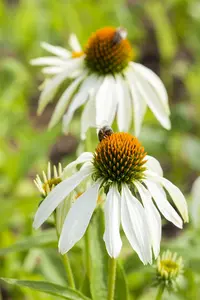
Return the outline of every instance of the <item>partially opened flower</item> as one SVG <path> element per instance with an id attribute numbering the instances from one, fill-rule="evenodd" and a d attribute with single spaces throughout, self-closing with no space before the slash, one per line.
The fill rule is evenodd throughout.
<path id="1" fill-rule="evenodd" d="M 114 133 L 107 131 L 107 134 L 103 135 L 101 130 L 100 141 L 94 153 L 86 152 L 82 154 L 65 168 L 63 174 L 63 181 L 57 185 L 41 204 L 35 216 L 34 227 L 37 228 L 46 220 L 67 195 L 79 185 L 85 178 L 90 177 L 93 182 L 89 188 L 74 202 L 66 217 L 63 227 L 59 243 L 59 249 L 61 253 L 65 253 L 71 249 L 75 243 L 81 239 L 87 228 L 97 203 L 98 194 L 102 188 L 106 195 L 105 208 L 105 230 L 104 239 L 107 251 L 110 256 L 115 258 L 119 255 L 122 245 L 120 234 L 120 223 L 124 232 L 132 247 L 137 253 L 139 257 L 144 264 L 151 263 L 152 259 L 152 248 L 156 258 L 158 256 L 160 248 L 161 232 L 161 220 L 159 210 L 166 219 L 174 223 L 177 227 L 182 228 L 183 223 L 182 218 L 186 223 L 188 219 L 187 205 L 184 197 L 180 190 L 169 181 L 163 177 L 162 169 L 158 161 L 154 158 L 147 155 L 137 138 L 127 133 Z M 65 180 L 65 173 L 75 166 L 83 164 L 79 171 Z M 180 216 L 167 199 L 165 191 L 166 189 L 180 214 Z"/>
<path id="2" fill-rule="evenodd" d="M 144 115 L 146 111 L 147 106 L 151 109 L 157 119 L 165 129 L 170 129 L 169 111 L 167 94 L 164 85 L 155 73 L 141 64 L 132 61 L 134 54 L 130 44 L 126 38 L 127 34 L 125 30 L 121 28 L 105 27 L 95 32 L 89 39 L 84 49 L 82 49 L 75 35 L 71 35 L 69 42 L 72 52 L 60 47 L 50 45 L 46 43 L 42 43 L 42 47 L 54 55 L 45 57 L 36 58 L 30 62 L 34 65 L 40 65 L 45 67 L 42 70 L 49 78 L 44 82 L 39 102 L 38 113 L 41 114 L 46 106 L 54 97 L 58 89 L 65 79 L 70 79 L 71 83 L 66 88 L 64 92 L 58 101 L 50 122 L 49 126 L 52 127 L 58 123 L 67 109 L 63 119 L 63 129 L 66 133 L 74 113 L 80 106 L 85 105 L 81 118 L 81 135 L 84 139 L 86 131 L 90 127 L 102 126 L 104 122 L 111 125 L 116 115 L 118 127 L 120 131 L 127 131 L 130 127 L 133 119 L 135 135 L 139 134 Z"/>
<path id="3" fill-rule="evenodd" d="M 161 285 L 165 288 L 166 288 L 170 290 L 177 290 L 178 285 L 183 276 L 184 268 L 183 260 L 181 256 L 178 257 L 177 253 L 172 253 L 172 252 L 168 250 L 162 253 L 162 255 L 158 257 L 157 262 L 157 285 Z"/>
<path id="4" fill-rule="evenodd" d="M 62 165 L 59 163 L 58 167 L 54 166 L 52 167 L 50 162 L 49 161 L 47 168 L 47 172 L 43 171 L 42 174 L 42 180 L 38 174 L 35 179 L 34 182 L 40 193 L 42 198 L 42 201 L 62 180 L 62 174 L 63 172 Z M 66 197 L 64 201 L 63 201 L 57 206 L 55 216 L 55 225 L 59 234 L 61 233 L 61 231 L 66 215 L 70 208 L 76 197 L 76 193 L 72 192 L 74 193 L 71 193 Z"/>
<path id="5" fill-rule="evenodd" d="M 45 171 L 43 171 L 42 176 L 43 178 L 41 179 L 39 175 L 37 175 L 35 180 L 34 181 L 35 184 L 41 194 L 41 196 L 45 198 L 55 186 L 61 182 L 61 180 L 62 172 L 63 172 L 61 164 L 60 163 L 57 169 L 55 165 L 53 168 L 53 172 L 52 170 L 50 162 L 49 161 L 46 174 Z"/>

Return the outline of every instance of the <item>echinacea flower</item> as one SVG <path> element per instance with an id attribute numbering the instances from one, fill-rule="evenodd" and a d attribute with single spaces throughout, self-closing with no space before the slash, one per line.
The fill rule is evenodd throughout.
<path id="1" fill-rule="evenodd" d="M 192 186 L 191 194 L 192 196 L 191 211 L 191 215 L 192 221 L 194 226 L 197 227 L 200 225 L 200 177 L 198 177 L 194 182 Z"/>
<path id="2" fill-rule="evenodd" d="M 43 171 L 42 174 L 42 180 L 38 174 L 35 179 L 34 182 L 40 193 L 43 201 L 43 200 L 62 180 L 62 175 L 63 171 L 61 163 L 59 163 L 58 167 L 54 166 L 52 167 L 50 162 L 49 161 L 47 168 L 47 172 Z M 55 218 L 57 231 L 60 235 L 64 220 L 76 196 L 76 194 L 74 193 L 70 193 L 70 194 L 65 200 L 60 203 L 56 209 L 56 210 Z"/>
<path id="3" fill-rule="evenodd" d="M 168 180 L 163 177 L 163 173 L 159 162 L 154 158 L 147 155 L 137 138 L 127 133 L 114 133 L 108 131 L 104 137 L 101 132 L 101 139 L 94 153 L 88 152 L 83 153 L 73 162 L 68 165 L 64 170 L 61 183 L 57 185 L 41 204 L 36 213 L 33 226 L 38 229 L 43 223 L 70 192 L 76 188 L 84 179 L 90 177 L 92 184 L 74 203 L 67 214 L 62 230 L 59 242 L 59 251 L 63 254 L 71 249 L 75 243 L 81 239 L 85 232 L 88 226 L 93 213 L 97 205 L 97 200 L 101 189 L 106 193 L 105 208 L 105 228 L 104 239 L 107 251 L 110 256 L 115 258 L 119 255 L 122 245 L 120 234 L 120 223 L 124 232 L 132 247 L 137 253 L 143 264 L 152 263 L 152 249 L 156 258 L 159 255 L 161 235 L 161 218 L 158 209 L 163 215 L 168 220 L 181 229 L 183 224 L 182 218 L 186 223 L 188 220 L 188 216 L 186 200 L 180 190 Z M 65 173 L 68 173 L 70 169 L 82 164 L 82 168 L 70 177 L 65 178 Z M 166 189 L 180 214 L 180 216 L 167 199 L 165 191 Z"/>
<path id="4" fill-rule="evenodd" d="M 35 180 L 34 181 L 35 184 L 41 194 L 41 196 L 45 198 L 55 186 L 61 182 L 61 178 L 63 170 L 62 171 L 62 166 L 59 162 L 58 168 L 57 169 L 55 165 L 53 168 L 53 172 L 52 173 L 50 161 L 48 164 L 47 171 L 47 173 L 46 174 L 43 170 L 42 175 L 43 178 L 41 179 L 39 175 L 37 175 Z"/>
<path id="5" fill-rule="evenodd" d="M 156 266 L 157 272 L 157 285 L 161 285 L 165 288 L 169 289 L 170 290 L 177 290 L 178 284 L 181 279 L 183 276 L 184 267 L 183 260 L 181 256 L 177 257 L 177 253 L 172 253 L 172 252 L 168 250 L 162 253 L 162 255 L 158 257 L 157 262 L 157 268 Z"/>
<path id="6" fill-rule="evenodd" d="M 52 101 L 61 84 L 67 79 L 71 81 L 58 101 L 51 119 L 49 126 L 51 128 L 59 122 L 63 115 L 63 131 L 66 133 L 74 113 L 80 106 L 85 105 L 81 118 L 81 135 L 84 140 L 85 134 L 89 127 L 101 127 L 105 122 L 110 126 L 117 115 L 117 123 L 120 131 L 128 131 L 133 119 L 135 135 L 138 136 L 147 106 L 151 109 L 154 115 L 164 128 L 170 129 L 168 98 L 166 90 L 162 82 L 156 74 L 146 67 L 138 63 L 132 61 L 134 55 L 130 42 L 126 39 L 127 33 L 123 28 L 104 27 L 91 35 L 83 51 L 75 35 L 71 35 L 69 41 L 72 51 L 45 43 L 41 44 L 43 48 L 55 56 L 51 56 L 36 58 L 31 61 L 32 65 L 45 66 L 42 70 L 48 77 L 42 86 L 42 92 L 39 101 L 38 113 L 41 114 L 48 103 Z"/>

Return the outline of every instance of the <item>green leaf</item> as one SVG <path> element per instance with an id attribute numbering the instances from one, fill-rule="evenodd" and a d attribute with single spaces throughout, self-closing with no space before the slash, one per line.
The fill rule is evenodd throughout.
<path id="1" fill-rule="evenodd" d="M 123 299 L 124 300 L 128 300 L 129 298 L 128 286 L 127 283 L 125 273 L 123 267 L 119 262 L 117 265 L 116 281 L 115 294 L 115 300 L 119 300 Z"/>
<path id="2" fill-rule="evenodd" d="M 37 235 L 26 238 L 23 240 L 18 242 L 11 246 L 6 248 L 0 249 L 0 256 L 5 255 L 12 252 L 25 251 L 34 248 L 50 245 L 56 243 L 57 239 L 57 237 L 54 229 L 50 229 L 41 232 L 38 234 Z"/>
<path id="3" fill-rule="evenodd" d="M 107 285 L 108 263 L 108 257 L 103 239 L 104 225 L 104 218 L 103 213 L 101 209 L 98 209 L 95 214 L 92 220 L 90 231 L 91 237 L 91 272 L 90 285 L 92 297 L 92 299 L 97 300 L 103 300 L 107 299 Z"/>
<path id="4" fill-rule="evenodd" d="M 72 300 L 90 300 L 79 292 L 72 289 L 55 284 L 49 282 L 41 281 L 35 281 L 21 280 L 6 278 L 1 278 L 1 280 L 7 283 L 23 287 L 28 287 L 32 289 L 50 294 L 57 296 L 59 296 L 65 299 Z"/>

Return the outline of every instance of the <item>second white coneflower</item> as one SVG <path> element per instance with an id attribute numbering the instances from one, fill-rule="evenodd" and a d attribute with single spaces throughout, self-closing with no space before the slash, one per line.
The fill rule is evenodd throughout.
<path id="1" fill-rule="evenodd" d="M 66 217 L 63 227 L 59 243 L 59 249 L 61 253 L 65 253 L 71 249 L 75 243 L 81 239 L 87 228 L 93 213 L 97 204 L 98 194 L 102 188 L 106 195 L 105 208 L 105 230 L 104 239 L 107 251 L 111 257 L 115 258 L 119 255 L 122 245 L 120 234 L 120 224 L 121 224 L 127 238 L 143 263 L 146 264 L 152 262 L 152 248 L 156 258 L 158 256 L 160 248 L 161 232 L 161 218 L 158 208 L 165 218 L 175 224 L 177 227 L 182 228 L 183 220 L 187 223 L 188 219 L 187 205 L 183 195 L 179 189 L 169 181 L 163 177 L 161 166 L 155 158 L 148 156 L 137 138 L 127 133 L 113 133 L 109 130 L 108 134 L 100 135 L 100 141 L 94 153 L 86 152 L 80 155 L 77 160 L 68 165 L 64 170 L 62 177 L 62 182 L 57 185 L 46 198 L 39 207 L 34 220 L 34 227 L 37 228 L 43 223 L 70 192 L 74 190 L 83 180 L 90 177 L 92 185 L 74 202 Z M 81 164 L 83 164 L 79 171 L 70 177 L 65 178 L 65 173 L 68 173 L 70 169 Z M 181 216 L 176 211 L 167 199 L 165 188 L 169 194 Z"/>
<path id="2" fill-rule="evenodd" d="M 52 127 L 57 124 L 64 114 L 63 129 L 66 133 L 75 111 L 81 106 L 85 105 L 81 118 L 81 135 L 84 139 L 86 131 L 90 127 L 102 126 L 105 122 L 111 125 L 116 115 L 119 131 L 128 131 L 133 120 L 135 135 L 138 136 L 147 106 L 151 109 L 153 113 L 163 127 L 170 130 L 169 110 L 167 93 L 163 84 L 159 78 L 154 72 L 142 65 L 131 60 L 134 58 L 134 53 L 128 39 L 126 30 L 121 28 L 106 27 L 96 31 L 89 39 L 84 49 L 82 49 L 74 34 L 71 36 L 69 42 L 72 52 L 60 47 L 50 45 L 46 43 L 42 43 L 42 47 L 54 55 L 34 59 L 30 62 L 34 65 L 45 66 L 42 70 L 44 74 L 48 77 L 42 86 L 42 91 L 39 102 L 38 113 L 41 114 L 48 103 L 52 101 L 61 84 L 67 79 L 71 79 L 71 84 L 66 86 L 65 90 L 58 101 L 50 122 L 49 126 Z"/>

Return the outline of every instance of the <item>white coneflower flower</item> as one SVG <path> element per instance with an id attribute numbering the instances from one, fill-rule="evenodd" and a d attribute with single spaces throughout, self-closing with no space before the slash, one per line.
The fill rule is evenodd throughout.
<path id="1" fill-rule="evenodd" d="M 129 42 L 126 38 L 127 34 L 125 30 L 121 28 L 106 27 L 97 31 L 90 37 L 83 51 L 74 34 L 70 38 L 69 43 L 73 51 L 71 52 L 63 48 L 50 45 L 46 43 L 42 43 L 42 47 L 51 53 L 56 54 L 53 56 L 36 58 L 30 62 L 34 65 L 40 65 L 45 67 L 41 70 L 47 75 L 51 75 L 51 78 L 44 82 L 39 102 L 38 113 L 41 114 L 48 103 L 52 100 L 61 84 L 66 78 L 71 79 L 71 83 L 64 92 L 58 101 L 50 122 L 49 127 L 56 125 L 67 109 L 63 119 L 63 128 L 64 132 L 68 132 L 68 127 L 75 111 L 81 106 L 85 104 L 81 119 L 81 135 L 83 139 L 87 130 L 90 127 L 102 126 L 104 120 L 111 126 L 116 114 L 118 127 L 120 131 L 128 131 L 132 119 L 134 124 L 135 135 L 138 136 L 147 106 L 151 109 L 155 116 L 164 128 L 170 129 L 169 110 L 167 93 L 163 84 L 159 78 L 153 71 L 138 63 L 132 62 L 133 55 L 133 51 Z"/>
<path id="2" fill-rule="evenodd" d="M 192 195 L 191 212 L 192 221 L 195 227 L 198 227 L 200 224 L 200 177 L 198 177 L 194 182 L 192 188 L 191 195 Z"/>
<path id="3" fill-rule="evenodd" d="M 55 187 L 57 185 L 62 181 L 61 177 L 63 172 L 62 166 L 59 162 L 58 168 L 54 165 L 52 169 L 50 162 L 48 164 L 47 170 L 46 174 L 43 170 L 42 176 L 42 180 L 39 175 L 37 175 L 35 180 L 34 181 L 35 184 L 41 194 L 42 198 L 44 199 Z M 76 193 L 70 193 L 70 195 L 64 199 L 66 200 L 61 202 L 56 209 L 56 215 L 55 213 L 56 221 L 56 227 L 59 234 L 61 233 L 62 228 L 66 215 L 70 208 L 76 197 Z"/>
<path id="4" fill-rule="evenodd" d="M 181 256 L 177 258 L 177 253 L 173 253 L 168 250 L 162 253 L 162 255 L 158 257 L 157 262 L 157 268 L 156 266 L 157 272 L 157 284 L 162 286 L 170 290 L 176 290 L 179 282 L 183 276 L 184 268 L 183 260 Z"/>
<path id="5" fill-rule="evenodd" d="M 52 173 L 50 161 L 48 164 L 47 171 L 47 173 L 46 174 L 43 170 L 42 176 L 43 178 L 41 179 L 39 175 L 37 175 L 35 180 L 34 181 L 35 184 L 42 196 L 42 197 L 46 197 L 55 186 L 61 182 L 62 171 L 63 172 L 60 162 L 57 169 L 55 165 L 53 168 L 53 172 Z"/>
<path id="6" fill-rule="evenodd" d="M 182 228 L 182 219 L 186 222 L 188 221 L 187 205 L 184 197 L 180 190 L 169 181 L 163 177 L 161 166 L 157 160 L 151 156 L 147 156 L 143 148 L 137 138 L 127 133 L 114 133 L 107 131 L 104 136 L 101 129 L 100 141 L 94 153 L 86 152 L 82 154 L 73 162 L 64 169 L 63 176 L 63 181 L 57 185 L 42 203 L 36 213 L 33 226 L 37 228 L 49 217 L 54 210 L 70 192 L 76 188 L 85 178 L 90 177 L 93 183 L 73 204 L 66 217 L 63 227 L 59 243 L 59 249 L 61 253 L 65 253 L 71 249 L 75 243 L 81 239 L 86 230 L 96 206 L 100 189 L 104 190 L 106 194 L 105 209 L 105 230 L 104 239 L 108 253 L 112 257 L 117 257 L 119 255 L 122 245 L 120 234 L 120 223 L 132 247 L 137 253 L 144 264 L 152 262 L 152 247 L 155 257 L 157 257 L 160 249 L 161 229 L 161 218 L 156 206 L 164 216 L 168 220 L 175 224 L 177 227 Z M 65 179 L 64 174 L 76 165 L 83 164 L 79 171 L 69 178 Z M 179 212 L 182 218 L 178 214 L 169 202 L 164 189 L 167 190 Z"/>

